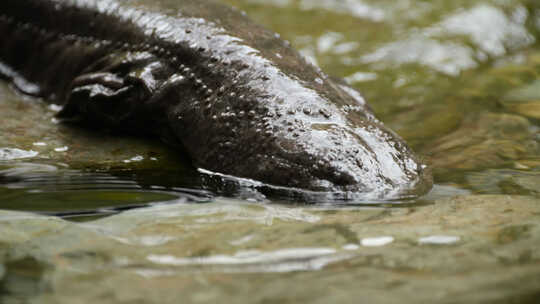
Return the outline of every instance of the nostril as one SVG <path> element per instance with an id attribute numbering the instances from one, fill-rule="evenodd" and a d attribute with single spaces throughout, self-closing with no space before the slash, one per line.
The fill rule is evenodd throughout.
<path id="1" fill-rule="evenodd" d="M 360 159 L 356 159 L 356 165 L 361 169 L 363 169 L 363 163 Z"/>

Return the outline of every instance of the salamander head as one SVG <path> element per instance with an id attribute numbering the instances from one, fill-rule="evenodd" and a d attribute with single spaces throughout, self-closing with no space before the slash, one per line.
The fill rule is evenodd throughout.
<path id="1" fill-rule="evenodd" d="M 431 186 L 430 173 L 400 137 L 376 120 L 367 120 L 361 125 L 353 126 L 341 123 L 313 121 L 296 118 L 291 125 L 283 124 L 283 128 L 272 128 L 278 130 L 270 135 L 270 139 L 261 145 L 258 152 L 243 158 L 235 172 L 239 176 L 248 177 L 271 184 L 317 191 L 345 193 L 355 193 L 362 197 L 379 198 L 396 198 L 406 196 L 424 194 Z M 255 141 L 250 144 L 256 146 Z"/>
<path id="2" fill-rule="evenodd" d="M 341 197 L 351 197 L 350 193 L 355 193 L 354 197 L 386 199 L 420 195 L 428 191 L 432 184 L 430 173 L 414 153 L 397 134 L 385 127 L 372 113 L 359 94 L 349 87 L 327 79 L 330 89 L 317 91 L 303 86 L 293 88 L 299 83 L 283 80 L 278 83 L 287 87 L 274 90 L 264 87 L 265 91 L 256 98 L 239 98 L 244 90 L 234 87 L 230 95 L 227 90 L 209 112 L 201 117 L 200 112 L 192 109 L 182 114 L 184 122 L 197 127 L 196 134 L 181 131 L 195 127 L 176 127 L 189 154 L 197 156 L 195 163 L 199 167 L 212 171 L 234 176 L 253 179 L 269 185 L 321 192 L 342 193 Z M 258 87 L 252 83 L 250 90 Z"/>
<path id="3" fill-rule="evenodd" d="M 327 123 L 323 124 L 316 122 L 283 134 L 270 146 L 275 151 L 261 156 L 253 162 L 251 172 L 255 177 L 273 184 L 278 184 L 317 191 L 345 193 L 355 193 L 362 197 L 377 198 L 394 198 L 422 194 L 431 187 L 431 177 L 427 170 L 401 138 L 377 121 L 373 120 L 354 127 L 342 124 Z"/>
<path id="4" fill-rule="evenodd" d="M 171 90 L 161 90 L 168 94 L 153 94 L 161 101 L 155 103 L 167 109 L 169 127 L 197 167 L 228 175 L 256 180 L 269 185 L 322 192 L 341 193 L 357 193 L 364 197 L 389 198 L 424 194 L 432 185 L 430 173 L 401 138 L 377 120 L 359 93 L 341 81 L 330 78 L 316 67 L 306 62 L 302 56 L 274 33 L 254 24 L 240 14 L 216 7 L 214 12 L 226 11 L 228 14 L 211 14 L 201 19 L 183 18 L 174 23 L 190 29 L 176 31 L 175 44 L 182 53 L 183 65 L 175 64 L 173 59 L 162 63 L 173 70 L 153 75 L 170 75 Z M 219 15 L 235 16 L 227 21 Z M 185 1 L 197 7 L 197 1 Z M 210 20 L 220 20 L 219 24 Z"/>

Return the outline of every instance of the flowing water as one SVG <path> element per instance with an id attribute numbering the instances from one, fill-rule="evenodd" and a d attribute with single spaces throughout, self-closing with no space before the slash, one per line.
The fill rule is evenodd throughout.
<path id="1" fill-rule="evenodd" d="M 355 200 L 321 204 L 307 204 L 290 197 L 269 196 L 262 186 L 196 171 L 173 150 L 155 141 L 94 132 L 57 123 L 53 116 L 58 109 L 18 94 L 5 83 L 0 83 L 0 303 L 350 303 L 357 302 L 380 303 L 538 303 L 540 299 L 540 38 L 540 3 L 536 0 L 226 0 L 275 31 L 328 73 L 344 78 L 361 91 L 381 119 L 410 143 L 432 166 L 436 185 L 428 195 L 412 200 L 383 202 Z"/>

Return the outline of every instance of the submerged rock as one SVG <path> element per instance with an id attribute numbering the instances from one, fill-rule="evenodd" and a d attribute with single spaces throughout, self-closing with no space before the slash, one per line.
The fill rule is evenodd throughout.
<path id="1" fill-rule="evenodd" d="M 501 166 L 528 156 L 538 155 L 540 147 L 530 130 L 531 124 L 527 119 L 517 115 L 492 113 L 482 113 L 475 117 L 470 117 L 462 122 L 458 129 L 432 142 L 424 151 L 430 155 L 433 166 L 439 169 L 477 169 Z"/>
<path id="2" fill-rule="evenodd" d="M 474 195 L 440 199 L 429 206 L 380 209 L 323 207 L 305 208 L 248 203 L 223 199 L 205 204 L 169 204 L 128 211 L 121 214 L 86 223 L 73 223 L 56 218 L 18 212 L 0 211 L 0 263 L 5 269 L 3 290 L 9 288 L 3 296 L 6 301 L 16 296 L 41 303 L 58 303 L 89 302 L 99 299 L 100 303 L 117 303 L 123 301 L 151 303 L 177 303 L 180 294 L 186 303 L 225 301 L 262 303 L 266 298 L 279 299 L 285 302 L 346 303 L 365 297 L 377 303 L 416 303 L 436 299 L 441 303 L 464 302 L 474 299 L 481 303 L 504 302 L 510 299 L 526 299 L 538 292 L 540 249 L 540 202 L 537 198 L 505 195 Z M 24 268 L 26 274 L 36 273 L 29 282 L 41 287 L 35 292 L 17 291 L 16 286 L 26 278 L 20 275 Z M 330 286 L 347 291 L 339 295 L 320 291 Z M 311 282 L 293 294 L 289 288 L 302 282 Z"/>
<path id="3" fill-rule="evenodd" d="M 525 86 L 510 91 L 502 98 L 501 103 L 504 107 L 514 112 L 530 118 L 540 119 L 540 80 L 537 80 Z"/>

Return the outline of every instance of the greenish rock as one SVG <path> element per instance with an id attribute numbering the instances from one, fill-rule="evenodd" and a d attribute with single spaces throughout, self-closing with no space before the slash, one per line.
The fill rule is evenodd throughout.
<path id="1" fill-rule="evenodd" d="M 72 223 L 57 218 L 10 211 L 0 211 L 0 243 L 10 245 L 3 249 L 0 262 L 5 269 L 4 279 L 9 292 L 1 299 L 8 301 L 17 293 L 18 282 L 30 280 L 39 292 L 26 294 L 31 303 L 87 303 L 93 301 L 104 303 L 134 302 L 149 303 L 177 303 L 179 295 L 183 295 L 183 303 L 240 302 L 264 303 L 269 299 L 282 302 L 349 303 L 353 300 L 369 299 L 374 303 L 414 303 L 436 300 L 442 303 L 469 301 L 488 303 L 531 297 L 538 292 L 540 251 L 540 200 L 525 196 L 479 195 L 439 199 L 432 205 L 423 207 L 380 209 L 313 207 L 289 207 L 220 199 L 208 204 L 169 204 L 134 210 L 87 223 Z M 292 293 L 290 287 L 299 285 L 303 286 Z"/>
<path id="2" fill-rule="evenodd" d="M 509 91 L 500 101 L 502 105 L 506 108 L 511 111 L 522 115 L 528 117 L 536 119 L 540 119 L 540 80 L 535 80 L 535 81 L 525 86 Z"/>
<path id="3" fill-rule="evenodd" d="M 539 197 L 540 195 L 540 190 L 538 186 L 540 181 L 540 172 L 537 170 L 497 169 L 488 169 L 480 172 L 474 172 L 468 173 L 466 177 L 468 185 L 478 193 L 508 193 L 534 196 Z"/>
<path id="4" fill-rule="evenodd" d="M 540 147 L 537 140 L 530 132 L 531 124 L 527 119 L 517 115 L 484 112 L 470 117 L 462 123 L 458 129 L 432 142 L 425 148 L 424 152 L 430 155 L 432 165 L 439 170 L 447 168 L 462 169 L 480 169 L 500 166 L 525 157 L 538 155 Z"/>

